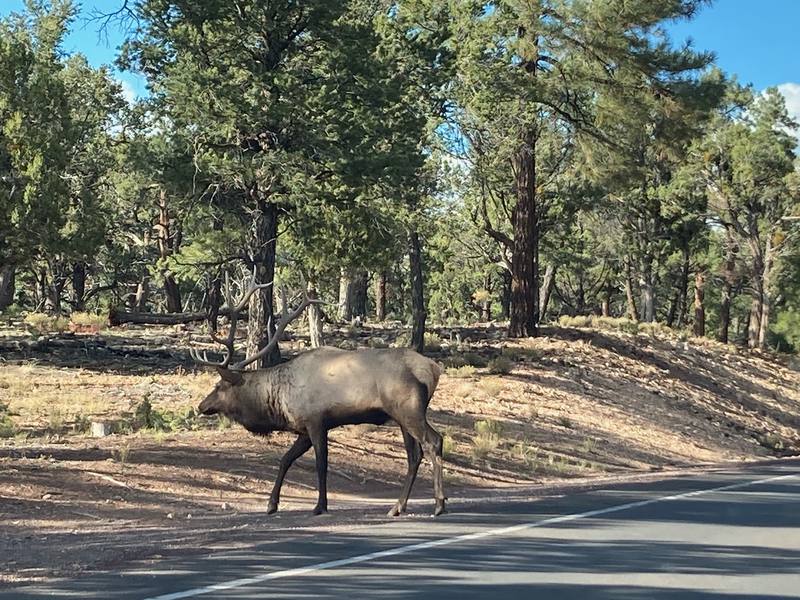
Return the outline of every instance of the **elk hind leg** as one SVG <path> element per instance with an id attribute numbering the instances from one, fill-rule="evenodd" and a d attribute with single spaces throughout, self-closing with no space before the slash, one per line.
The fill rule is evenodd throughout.
<path id="1" fill-rule="evenodd" d="M 435 504 L 434 515 L 438 516 L 445 511 L 445 499 L 443 481 L 443 460 L 442 456 L 443 438 L 428 422 L 426 416 L 426 409 L 429 398 L 427 388 L 424 384 L 420 383 L 416 397 L 412 399 L 406 410 L 397 411 L 402 414 L 395 415 L 395 420 L 421 444 L 425 454 L 431 462 L 433 467 L 433 480 Z"/>
<path id="2" fill-rule="evenodd" d="M 411 490 L 415 481 L 422 458 L 422 448 L 419 442 L 409 433 L 405 429 L 401 427 L 402 433 L 407 454 L 408 464 L 408 469 L 405 482 L 399 498 L 394 507 L 389 511 L 388 516 L 397 516 L 402 513 L 406 512 L 407 505 Z"/>

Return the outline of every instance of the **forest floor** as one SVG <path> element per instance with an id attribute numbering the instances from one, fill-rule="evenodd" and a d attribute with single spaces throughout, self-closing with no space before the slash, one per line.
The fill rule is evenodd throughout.
<path id="1" fill-rule="evenodd" d="M 289 473 L 278 515 L 267 518 L 263 512 L 279 459 L 292 440 L 287 433 L 258 438 L 223 420 L 197 417 L 192 410 L 216 382 L 212 375 L 192 366 L 187 347 L 206 338 L 200 329 L 133 327 L 88 333 L 35 336 L 9 320 L 0 330 L 0 585 L 68 575 L 173 553 L 207 551 L 235 532 L 239 542 L 289 534 L 312 521 L 306 512 L 313 505 L 315 482 L 312 451 L 302 458 Z M 719 462 L 753 460 L 800 453 L 800 372 L 792 357 L 751 352 L 701 339 L 553 327 L 532 340 L 509 340 L 491 326 L 439 330 L 427 353 L 448 367 L 429 408 L 432 422 L 445 436 L 447 493 L 452 497 L 509 492 L 645 473 L 687 469 Z M 399 431 L 394 427 L 354 426 L 332 432 L 329 481 L 331 518 L 320 522 L 327 528 L 355 519 L 378 519 L 390 506 L 405 473 L 405 455 Z M 327 341 L 350 348 L 391 343 L 400 333 L 395 328 L 338 329 Z M 429 471 L 425 461 L 413 497 L 425 500 L 412 505 L 413 511 L 429 512 L 432 507 Z M 95 439 L 87 431 L 91 422 L 109 422 L 116 433 Z M 300 336 L 281 347 L 297 352 L 306 341 Z"/>

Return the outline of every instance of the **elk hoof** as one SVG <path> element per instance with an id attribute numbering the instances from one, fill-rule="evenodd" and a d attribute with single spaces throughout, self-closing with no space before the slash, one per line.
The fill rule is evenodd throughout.
<path id="1" fill-rule="evenodd" d="M 318 516 L 327 514 L 327 508 L 323 508 L 319 506 L 315 506 L 315 507 L 312 512 L 313 515 Z"/>
<path id="2" fill-rule="evenodd" d="M 440 500 L 437 499 L 435 505 L 434 516 L 438 516 L 446 512 L 445 507 L 445 503 L 444 499 Z"/>
<path id="3" fill-rule="evenodd" d="M 402 507 L 398 506 L 400 505 L 394 505 L 387 514 L 387 516 L 392 517 L 396 517 L 400 515 L 403 511 Z"/>
<path id="4" fill-rule="evenodd" d="M 267 507 L 267 511 L 266 512 L 268 515 L 273 514 L 278 511 L 278 504 L 273 502 L 269 502 Z"/>

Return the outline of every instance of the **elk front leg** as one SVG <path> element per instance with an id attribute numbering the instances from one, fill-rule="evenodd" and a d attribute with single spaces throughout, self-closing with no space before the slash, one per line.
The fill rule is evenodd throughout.
<path id="1" fill-rule="evenodd" d="M 301 456 L 310 449 L 312 445 L 311 440 L 307 434 L 300 434 L 294 443 L 281 459 L 277 476 L 270 496 L 267 510 L 267 514 L 271 514 L 277 511 L 280 498 L 281 489 L 287 472 L 293 463 Z"/>
<path id="2" fill-rule="evenodd" d="M 401 428 L 408 459 L 408 470 L 404 486 L 398 501 L 394 507 L 389 511 L 388 516 L 397 516 L 406 511 L 407 505 L 411 490 L 415 481 L 422 458 L 422 449 L 420 443 L 415 440 L 404 428 Z"/>
<path id="3" fill-rule="evenodd" d="M 317 504 L 313 510 L 313 515 L 319 515 L 327 512 L 327 479 L 328 457 L 328 447 L 327 430 L 322 426 L 308 427 L 309 436 L 315 450 L 316 462 L 316 467 L 318 482 L 318 500 Z"/>

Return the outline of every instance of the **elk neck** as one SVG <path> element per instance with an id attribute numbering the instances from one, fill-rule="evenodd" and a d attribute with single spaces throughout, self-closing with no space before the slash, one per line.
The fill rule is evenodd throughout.
<path id="1" fill-rule="evenodd" d="M 249 431 L 256 434 L 265 435 L 275 431 L 285 431 L 291 429 L 284 407 L 281 394 L 291 385 L 291 371 L 283 364 L 244 373 L 244 381 L 238 389 L 238 400 L 236 414 L 227 415 L 239 423 Z"/>

